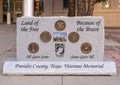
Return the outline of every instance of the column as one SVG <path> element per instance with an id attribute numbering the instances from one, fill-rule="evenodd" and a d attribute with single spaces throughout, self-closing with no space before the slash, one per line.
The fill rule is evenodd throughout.
<path id="1" fill-rule="evenodd" d="M 27 17 L 33 16 L 34 8 L 34 0 L 24 0 L 24 7 L 23 5 L 24 9 L 24 13 L 23 11 L 24 15 L 23 13 L 24 16 L 29 16 Z"/>
<path id="2" fill-rule="evenodd" d="M 10 0 L 8 0 L 8 5 L 7 18 L 7 24 L 11 24 L 11 20 L 10 7 Z"/>

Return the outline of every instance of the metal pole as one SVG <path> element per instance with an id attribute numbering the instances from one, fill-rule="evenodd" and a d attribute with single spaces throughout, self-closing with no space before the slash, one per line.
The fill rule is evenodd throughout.
<path id="1" fill-rule="evenodd" d="M 34 6 L 34 0 L 24 0 L 24 16 L 29 16 L 27 17 L 33 16 Z"/>

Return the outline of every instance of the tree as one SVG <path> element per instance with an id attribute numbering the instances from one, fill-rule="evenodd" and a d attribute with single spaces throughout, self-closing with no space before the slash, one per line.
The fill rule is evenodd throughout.
<path id="1" fill-rule="evenodd" d="M 77 0 L 77 16 L 85 16 L 86 14 L 86 0 Z"/>
<path id="2" fill-rule="evenodd" d="M 94 9 L 94 5 L 97 3 L 99 3 L 103 1 L 107 1 L 105 0 L 68 0 L 68 16 L 75 16 L 75 11 L 76 11 L 75 7 L 76 9 L 75 1 L 77 1 L 77 16 L 92 16 L 93 14 Z"/>
<path id="3" fill-rule="evenodd" d="M 75 16 L 76 8 L 75 4 L 75 0 L 68 0 L 68 16 Z"/>

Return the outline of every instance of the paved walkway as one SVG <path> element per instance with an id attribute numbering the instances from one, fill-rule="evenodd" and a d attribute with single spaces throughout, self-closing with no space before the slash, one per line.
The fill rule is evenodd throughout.
<path id="1" fill-rule="evenodd" d="M 16 26 L 14 25 L 6 25 L 0 24 L 0 85 L 119 85 L 120 77 L 120 68 L 117 68 L 118 71 L 116 76 L 83 76 L 3 76 L 2 73 L 3 65 L 4 61 L 5 61 L 12 58 L 16 57 Z M 105 45 L 105 54 L 106 58 L 110 58 L 116 61 L 118 67 L 120 67 L 120 34 L 120 28 L 118 29 L 105 29 L 106 36 Z"/>
<path id="2" fill-rule="evenodd" d="M 105 29 L 105 39 L 106 37 L 105 44 L 105 57 L 110 58 L 116 62 L 118 68 L 119 66 L 120 68 L 120 28 L 109 28 Z"/>

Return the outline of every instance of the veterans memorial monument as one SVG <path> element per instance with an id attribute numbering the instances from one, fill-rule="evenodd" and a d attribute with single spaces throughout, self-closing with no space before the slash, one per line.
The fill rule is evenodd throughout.
<path id="1" fill-rule="evenodd" d="M 32 17 L 33 11 L 28 9 L 32 9 L 33 0 L 24 0 L 24 16 L 20 18 L 17 19 L 17 60 L 15 61 L 6 61 L 3 68 L 3 74 L 14 75 L 115 75 L 116 73 L 116 67 L 115 62 L 111 61 L 105 61 L 104 58 L 104 21 L 103 17 L 93 17 L 89 16 L 81 17 Z"/>

